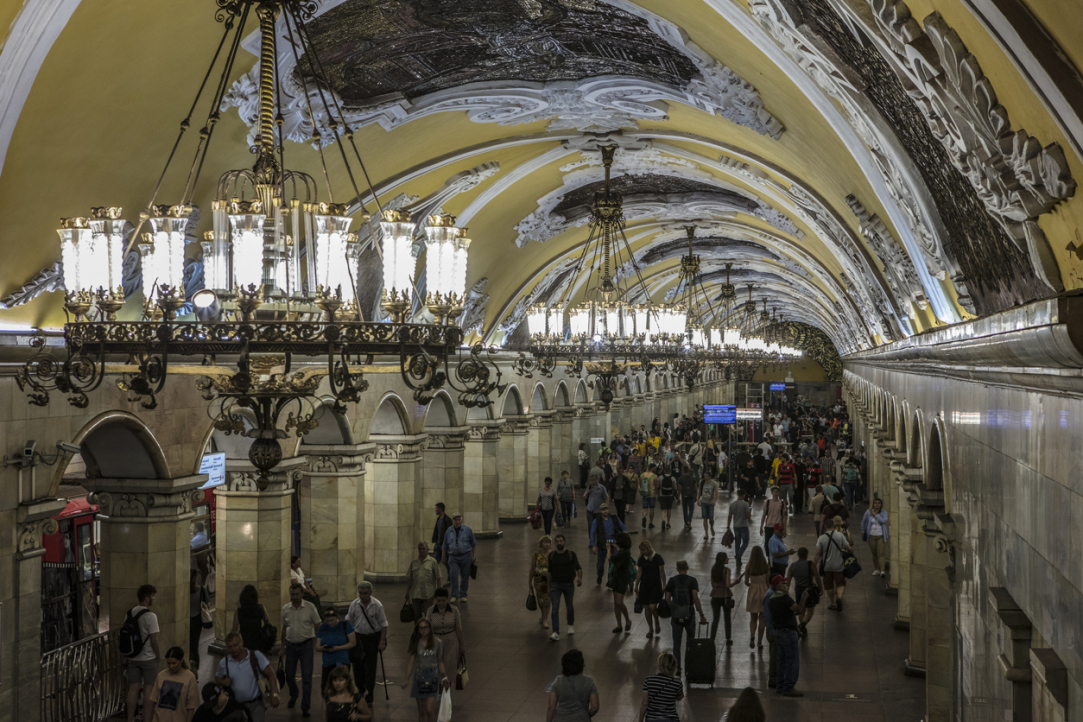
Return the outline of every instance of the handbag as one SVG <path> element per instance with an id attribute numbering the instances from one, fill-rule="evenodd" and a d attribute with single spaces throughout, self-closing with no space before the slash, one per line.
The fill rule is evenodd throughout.
<path id="1" fill-rule="evenodd" d="M 201 625 L 203 629 L 211 629 L 214 625 L 214 619 L 213 614 L 207 603 L 201 601 L 200 606 Z"/>
<path id="2" fill-rule="evenodd" d="M 844 563 L 843 573 L 846 579 L 851 579 L 861 571 L 861 567 L 856 558 L 853 554 L 846 555 L 835 541 L 832 533 L 828 539 L 840 552 L 843 557 Z M 823 567 L 823 559 L 820 566 Z"/>
<path id="3" fill-rule="evenodd" d="M 657 612 L 659 617 L 667 619 L 671 617 L 671 610 L 669 602 L 664 597 L 657 605 Z"/>
<path id="4" fill-rule="evenodd" d="M 476 563 L 472 562 L 470 567 L 469 576 L 472 580 L 477 578 L 478 568 Z"/>
<path id="5" fill-rule="evenodd" d="M 465 660 L 465 654 L 461 654 L 460 657 L 457 670 L 455 687 L 457 691 L 465 689 L 469 681 L 469 674 Z"/>
<path id="6" fill-rule="evenodd" d="M 721 540 L 722 545 L 727 548 L 732 546 L 734 542 L 735 538 L 733 533 L 731 529 L 727 529 L 723 536 Z"/>
<path id="7" fill-rule="evenodd" d="M 532 528 L 536 530 L 540 528 L 543 520 L 541 512 L 539 508 L 535 508 L 528 518 L 529 523 Z"/>
<path id="8" fill-rule="evenodd" d="M 564 518 L 561 512 L 557 511 L 554 517 L 554 522 L 557 527 L 564 527 Z"/>
<path id="9" fill-rule="evenodd" d="M 280 689 L 284 689 L 286 686 L 285 661 L 285 653 L 279 657 L 276 671 L 276 675 Z"/>
<path id="10" fill-rule="evenodd" d="M 643 613 L 644 605 L 640 600 L 638 595 L 634 603 L 634 613 L 639 614 Z"/>
<path id="11" fill-rule="evenodd" d="M 532 589 L 528 594 L 526 601 L 526 609 L 529 611 L 537 611 L 538 608 L 536 598 Z"/>
<path id="12" fill-rule="evenodd" d="M 278 637 L 278 630 L 276 626 L 270 623 L 261 604 L 261 610 L 263 610 L 264 620 L 259 632 L 259 638 L 260 652 L 268 653 L 275 647 Z"/>
<path id="13" fill-rule="evenodd" d="M 400 611 L 400 623 L 413 623 L 415 620 L 415 616 L 413 608 L 410 602 L 406 601 Z"/>

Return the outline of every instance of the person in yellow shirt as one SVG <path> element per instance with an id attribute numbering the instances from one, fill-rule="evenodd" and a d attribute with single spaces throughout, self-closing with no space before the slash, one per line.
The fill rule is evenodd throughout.
<path id="1" fill-rule="evenodd" d="M 777 484 L 779 466 L 781 465 L 781 456 L 775 455 L 771 463 L 771 467 L 770 480 L 771 484 Z"/>
<path id="2" fill-rule="evenodd" d="M 660 448 L 661 442 L 661 437 L 655 434 L 650 437 L 649 442 L 654 448 L 656 453 Z"/>

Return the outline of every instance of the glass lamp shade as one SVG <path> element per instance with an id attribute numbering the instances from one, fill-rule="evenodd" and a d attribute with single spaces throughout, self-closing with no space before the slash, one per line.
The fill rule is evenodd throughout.
<path id="1" fill-rule="evenodd" d="M 454 216 L 438 215 L 429 217 L 426 229 L 426 291 L 438 299 L 447 299 L 449 295 L 456 292 L 456 245 L 460 235 L 460 229 L 454 226 Z"/>
<path id="2" fill-rule="evenodd" d="M 152 254 L 153 258 L 151 265 L 154 271 L 156 285 L 169 287 L 178 298 L 183 298 L 183 283 L 185 248 L 185 233 L 191 208 L 184 206 L 155 206 L 149 220 L 153 242 Z"/>
<path id="3" fill-rule="evenodd" d="M 88 226 L 86 219 L 81 218 L 62 219 L 61 228 L 57 230 L 61 241 L 61 254 L 62 276 L 67 293 L 76 293 L 90 290 L 90 280 L 88 270 L 83 261 L 92 254 L 92 233 Z"/>
<path id="4" fill-rule="evenodd" d="M 531 336 L 545 336 L 547 328 L 548 310 L 542 305 L 537 305 L 530 308 L 527 315 L 528 330 Z"/>
<path id="5" fill-rule="evenodd" d="M 702 348 L 706 346 L 706 338 L 704 330 L 701 328 L 693 328 L 691 331 L 691 343 L 693 346 Z"/>
<path id="6" fill-rule="evenodd" d="M 409 214 L 401 211 L 385 210 L 383 214 L 384 220 L 380 223 L 383 236 L 382 248 L 383 254 L 383 277 L 384 291 L 389 296 L 397 295 L 401 300 L 406 301 L 410 298 L 415 265 L 412 250 L 413 232 L 414 226 L 410 221 Z"/>
<path id="7" fill-rule="evenodd" d="M 450 275 L 450 292 L 461 304 L 465 299 L 468 257 L 472 239 L 461 237 L 456 240 L 454 254 L 453 270 Z"/>
<path id="8" fill-rule="evenodd" d="M 620 323 L 621 309 L 616 305 L 605 307 L 604 313 L 606 332 L 608 336 L 615 338 L 620 336 Z"/>
<path id="9" fill-rule="evenodd" d="M 585 336 L 589 334 L 591 330 L 590 326 L 591 314 L 590 305 L 583 304 L 574 308 L 570 315 L 570 329 L 572 336 Z"/>
<path id="10" fill-rule="evenodd" d="M 120 218 L 121 208 L 92 208 L 93 217 L 89 222 L 92 234 L 95 259 L 92 278 L 95 286 L 106 290 L 109 295 L 115 298 L 123 298 L 123 276 L 124 230 L 126 222 Z"/>
<path id="11" fill-rule="evenodd" d="M 338 212 L 333 214 L 315 214 L 316 238 L 316 266 L 317 284 L 328 296 L 339 296 L 344 304 L 352 304 L 356 299 L 356 291 L 354 283 L 357 271 L 351 266 L 354 262 L 350 247 L 353 238 L 349 232 L 351 219 L 344 214 L 346 208 L 332 207 L 325 209 Z"/>
<path id="12" fill-rule="evenodd" d="M 717 328 L 710 329 L 710 343 L 712 347 L 721 347 L 723 344 L 723 338 L 721 330 Z"/>
<path id="13" fill-rule="evenodd" d="M 637 335 L 642 335 L 646 333 L 648 329 L 648 325 L 649 311 L 645 306 L 639 305 L 634 307 L 632 315 L 634 320 L 634 333 Z"/>
<path id="14" fill-rule="evenodd" d="M 671 333 L 678 334 L 683 333 L 687 325 L 687 313 L 686 309 L 679 305 L 674 311 L 674 320 L 673 318 L 674 327 Z"/>
<path id="15" fill-rule="evenodd" d="M 263 283 L 263 258 L 264 244 L 263 231 L 266 215 L 262 213 L 262 204 L 258 201 L 249 202 L 235 201 L 229 204 L 229 219 L 231 231 L 231 249 L 234 287 L 246 290 L 253 286 L 257 289 L 261 288 Z"/>
<path id="16" fill-rule="evenodd" d="M 723 337 L 723 344 L 727 346 L 735 346 L 739 347 L 742 346 L 742 338 L 740 330 L 735 328 L 726 328 Z"/>

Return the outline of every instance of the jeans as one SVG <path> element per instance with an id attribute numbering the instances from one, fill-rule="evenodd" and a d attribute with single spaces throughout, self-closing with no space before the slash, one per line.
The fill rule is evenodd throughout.
<path id="1" fill-rule="evenodd" d="M 555 509 L 551 509 L 547 510 L 543 509 L 541 511 L 543 519 L 545 535 L 550 535 L 552 531 L 552 523 L 555 512 Z"/>
<path id="2" fill-rule="evenodd" d="M 785 500 L 787 511 L 793 511 L 793 498 L 794 484 L 780 484 L 781 497 Z"/>
<path id="3" fill-rule="evenodd" d="M 788 629 L 775 629 L 775 644 L 778 649 L 778 683 L 776 689 L 781 692 L 794 689 L 799 675 L 799 659 L 798 634 L 796 630 Z"/>
<path id="4" fill-rule="evenodd" d="M 695 621 L 693 615 L 689 615 L 689 619 L 685 624 L 681 624 L 671 618 L 671 626 L 673 638 L 673 654 L 678 659 L 678 664 L 682 669 L 684 666 L 681 654 L 682 635 L 686 633 L 690 641 L 695 638 L 694 627 Z"/>
<path id="5" fill-rule="evenodd" d="M 683 495 L 681 499 L 682 503 L 683 518 L 686 526 L 690 526 L 694 518 L 694 514 L 696 501 L 696 497 L 685 497 Z"/>
<path id="6" fill-rule="evenodd" d="M 768 644 L 769 654 L 768 677 L 768 688 L 776 688 L 778 681 L 778 653 L 775 634 L 772 628 L 768 627 L 765 634 Z"/>
<path id="7" fill-rule="evenodd" d="M 711 628 L 711 637 L 713 641 L 716 637 L 721 611 L 724 617 L 724 625 L 725 637 L 727 641 L 731 639 L 731 608 L 723 603 L 727 600 L 721 598 L 712 598 L 711 603 L 713 618 Z"/>
<path id="8" fill-rule="evenodd" d="M 567 501 L 561 501 L 561 512 L 564 521 L 564 525 L 567 526 L 571 523 L 573 502 L 571 499 Z"/>
<path id="9" fill-rule="evenodd" d="M 774 533 L 774 531 L 772 527 L 765 525 L 764 530 L 764 538 L 763 545 L 765 553 L 768 555 L 768 559 L 770 559 L 769 543 Z"/>
<path id="10" fill-rule="evenodd" d="M 749 528 L 746 526 L 742 527 L 733 527 L 734 540 L 736 561 L 737 565 L 741 565 L 742 561 L 743 555 L 749 544 Z"/>
<path id="11" fill-rule="evenodd" d="M 449 584 L 451 597 L 456 598 L 467 596 L 469 583 L 470 579 L 469 574 L 472 561 L 472 552 L 465 552 L 449 555 Z"/>
<path id="12" fill-rule="evenodd" d="M 300 643 L 285 642 L 285 673 L 290 699 L 295 700 L 298 696 L 298 692 L 296 680 L 296 671 L 297 663 L 300 662 L 302 679 L 301 700 L 301 710 L 311 710 L 311 705 L 314 653 L 314 639 L 311 638 Z"/>
<path id="13" fill-rule="evenodd" d="M 598 542 L 597 551 L 597 579 L 602 580 L 607 569 L 606 566 L 608 561 L 607 558 L 607 544 L 604 542 Z"/>
<path id="14" fill-rule="evenodd" d="M 195 669 L 198 670 L 200 658 L 199 651 L 199 642 L 203 630 L 202 625 L 202 617 L 201 613 L 194 616 L 190 617 L 190 637 L 189 660 L 195 663 Z"/>
<path id="15" fill-rule="evenodd" d="M 567 604 L 567 623 L 570 627 L 574 625 L 574 606 L 573 606 L 575 582 L 551 582 L 549 591 L 552 608 L 552 628 L 554 633 L 559 633 L 559 616 L 561 595 L 563 595 Z"/>
<path id="16" fill-rule="evenodd" d="M 859 500 L 860 492 L 859 488 L 860 486 L 859 482 L 848 482 L 850 481 L 844 483 L 844 491 L 846 498 L 848 507 L 852 508 L 855 503 Z"/>
<path id="17" fill-rule="evenodd" d="M 590 531 L 594 524 L 594 520 L 598 518 L 598 514 L 589 510 L 585 510 L 586 522 L 587 526 L 586 527 L 589 538 Z"/>
<path id="18" fill-rule="evenodd" d="M 624 499 L 612 499 L 615 510 L 617 516 L 623 524 L 625 519 L 626 503 Z"/>

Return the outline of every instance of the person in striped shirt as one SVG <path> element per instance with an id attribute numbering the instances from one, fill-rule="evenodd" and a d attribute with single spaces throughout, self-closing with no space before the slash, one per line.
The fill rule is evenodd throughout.
<path id="1" fill-rule="evenodd" d="M 678 722 L 679 718 L 676 705 L 684 696 L 682 679 L 677 675 L 678 661 L 672 652 L 666 650 L 658 658 L 657 662 L 659 673 L 646 678 L 643 684 L 643 694 L 638 717 L 639 722 Z"/>

